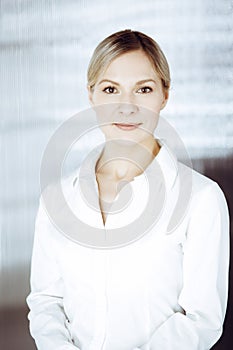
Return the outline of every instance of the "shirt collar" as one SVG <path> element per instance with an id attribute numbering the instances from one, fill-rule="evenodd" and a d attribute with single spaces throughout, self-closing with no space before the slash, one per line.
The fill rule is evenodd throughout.
<path id="1" fill-rule="evenodd" d="M 152 173 L 154 168 L 153 166 L 156 161 L 161 170 L 167 190 L 170 190 L 173 186 L 177 177 L 178 173 L 178 164 L 177 159 L 173 152 L 163 140 L 157 140 L 161 147 L 158 153 L 150 165 L 147 167 L 146 172 L 150 174 Z M 76 172 L 72 179 L 73 183 L 73 187 L 77 187 L 78 177 L 84 179 L 88 181 L 96 181 L 95 170 L 96 164 L 102 152 L 104 145 L 99 145 L 93 150 L 92 150 L 84 160 L 82 164 Z M 145 176 L 142 174 L 133 179 L 137 181 L 142 178 L 141 177 Z"/>
<path id="2" fill-rule="evenodd" d="M 172 188 L 174 184 L 178 174 L 178 163 L 177 159 L 175 155 L 165 142 L 164 140 L 160 139 L 158 141 L 161 147 L 160 150 L 154 160 L 154 161 L 158 162 L 164 178 L 166 187 L 170 190 Z M 148 168 L 149 168 L 150 171 L 150 165 Z"/>

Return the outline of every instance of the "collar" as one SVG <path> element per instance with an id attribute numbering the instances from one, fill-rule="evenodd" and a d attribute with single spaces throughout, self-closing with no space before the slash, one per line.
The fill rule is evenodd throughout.
<path id="1" fill-rule="evenodd" d="M 178 175 L 178 162 L 176 157 L 172 151 L 165 142 L 163 139 L 157 140 L 161 147 L 158 153 L 154 159 L 145 171 L 149 176 L 154 172 L 155 166 L 159 166 L 164 180 L 166 189 L 169 190 L 173 187 Z M 96 164 L 102 152 L 104 146 L 103 144 L 98 146 L 93 150 L 92 150 L 84 160 L 79 168 L 72 177 L 73 188 L 77 188 L 78 179 L 80 178 L 86 181 L 90 181 L 95 183 L 95 187 L 97 188 L 96 181 L 95 170 Z M 143 176 L 144 178 L 144 173 L 139 175 L 134 178 L 135 181 L 140 181 Z"/>

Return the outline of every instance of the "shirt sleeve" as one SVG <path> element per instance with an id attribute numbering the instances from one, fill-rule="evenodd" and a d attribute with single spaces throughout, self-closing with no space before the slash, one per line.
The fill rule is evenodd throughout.
<path id="1" fill-rule="evenodd" d="M 30 331 L 32 336 L 35 340 L 38 350 L 79 350 L 74 345 L 68 327 L 69 321 L 64 311 L 63 304 L 63 281 L 60 275 L 55 255 L 56 247 L 56 242 L 52 237 L 54 229 L 43 207 L 42 199 L 40 203 L 35 225 L 35 232 L 31 268 L 31 291 L 26 300 L 30 310 L 28 316 L 30 323 Z"/>
<path id="2" fill-rule="evenodd" d="M 141 347 L 142 350 L 156 350 L 160 349 L 167 350 L 206 350 L 211 348 L 221 336 L 226 309 L 228 289 L 229 251 L 229 217 L 228 210 L 225 198 L 221 190 L 217 184 L 213 182 L 198 194 L 195 197 L 191 206 L 191 213 L 189 221 L 186 240 L 183 246 L 183 287 L 178 301 L 185 313 L 176 312 L 155 330 L 148 342 Z"/>

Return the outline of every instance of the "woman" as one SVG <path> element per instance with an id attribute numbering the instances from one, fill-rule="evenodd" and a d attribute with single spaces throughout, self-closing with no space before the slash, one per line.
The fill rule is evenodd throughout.
<path id="1" fill-rule="evenodd" d="M 92 227 L 107 229 L 117 229 L 117 241 L 123 231 L 127 238 L 123 243 L 104 249 L 77 244 L 60 233 L 50 220 L 42 203 L 37 215 L 31 274 L 31 292 L 27 299 L 30 310 L 29 316 L 31 333 L 39 350 L 76 350 L 131 350 L 136 349 L 149 350 L 209 350 L 221 336 L 227 301 L 229 246 L 228 238 L 229 228 L 228 210 L 223 193 L 215 182 L 179 163 L 164 142 L 153 137 L 161 111 L 165 106 L 169 97 L 170 78 L 169 69 L 165 56 L 154 40 L 140 32 L 126 30 L 114 34 L 102 41 L 95 50 L 88 69 L 88 91 L 91 104 L 96 112 L 99 124 L 107 142 L 88 161 L 88 173 L 80 171 L 65 180 L 64 185 L 74 200 L 73 205 L 79 218 Z M 85 201 L 77 184 L 83 179 L 94 182 L 98 198 L 98 209 L 94 208 Z M 81 192 L 85 196 L 91 186 L 81 186 Z M 145 177 L 152 185 L 148 195 Z M 123 193 L 123 200 L 119 208 L 116 204 Z M 130 187 L 133 193 L 128 197 L 127 191 Z M 183 206 L 186 192 L 190 194 Z M 131 236 L 132 231 L 136 231 L 136 236 Z M 129 203 L 123 203 L 130 197 Z M 152 199 L 148 202 L 147 195 Z"/>

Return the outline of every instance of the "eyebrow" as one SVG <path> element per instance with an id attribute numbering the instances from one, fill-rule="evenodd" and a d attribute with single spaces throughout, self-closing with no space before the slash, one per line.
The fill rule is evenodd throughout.
<path id="1" fill-rule="evenodd" d="M 121 85 L 120 84 L 111 80 L 107 79 L 105 79 L 101 80 L 98 84 L 99 85 L 103 83 L 111 83 L 117 86 Z M 143 79 L 145 80 L 141 80 L 136 83 L 136 85 L 144 84 L 145 83 L 152 82 L 156 84 L 156 81 L 153 79 Z"/>

